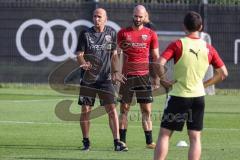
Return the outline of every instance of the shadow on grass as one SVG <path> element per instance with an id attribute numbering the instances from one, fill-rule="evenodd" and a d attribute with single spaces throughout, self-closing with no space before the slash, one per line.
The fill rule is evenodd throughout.
<path id="1" fill-rule="evenodd" d="M 71 151 L 75 150 L 79 150 L 80 153 L 81 151 L 81 147 L 71 146 L 60 146 L 44 145 L 0 145 L 0 148 L 11 149 L 32 149 L 39 150 L 37 149 L 44 150 L 73 150 Z M 91 152 L 98 151 L 113 151 L 113 149 L 109 148 L 95 148 L 91 150 Z"/>
<path id="2" fill-rule="evenodd" d="M 39 149 L 54 150 L 79 150 L 79 148 L 71 146 L 58 146 L 42 145 L 0 145 L 0 148 L 16 149 Z"/>
<path id="3" fill-rule="evenodd" d="M 13 150 L 19 149 L 22 150 L 29 150 L 32 152 L 31 150 L 35 150 L 62 151 L 70 151 L 68 152 L 74 151 L 79 152 L 79 156 L 76 156 L 76 158 L 72 158 L 68 157 L 67 158 L 57 157 L 44 157 L 31 155 L 21 156 L 6 157 L 7 159 L 10 158 L 22 160 L 122 160 L 122 158 L 123 157 L 119 156 L 116 158 L 107 157 L 105 158 L 91 158 L 87 156 L 88 157 L 81 157 L 85 154 L 91 155 L 91 153 L 103 154 L 107 152 L 110 153 L 122 154 L 125 154 L 122 152 L 116 152 L 112 149 L 114 148 L 94 148 L 89 151 L 90 152 L 82 151 L 79 149 L 82 147 L 70 146 L 62 146 L 44 145 L 0 145 L 0 150 L 1 148 Z M 126 160 L 133 160 L 131 159 L 127 159 L 123 158 Z"/>
<path id="4" fill-rule="evenodd" d="M 15 157 L 15 159 L 19 159 L 23 160 L 21 159 L 27 160 L 31 160 L 29 159 L 34 160 L 41 160 L 39 159 L 44 160 L 106 160 L 105 158 L 103 159 L 94 159 L 90 158 L 92 159 L 86 158 L 87 159 L 83 158 L 54 158 L 40 157 Z M 121 160 L 121 158 L 117 159 L 107 159 L 108 160 Z"/>

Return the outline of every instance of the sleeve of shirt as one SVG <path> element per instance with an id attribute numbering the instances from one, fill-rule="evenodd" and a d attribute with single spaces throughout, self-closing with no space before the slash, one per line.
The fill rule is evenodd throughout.
<path id="1" fill-rule="evenodd" d="M 117 35 L 117 43 L 120 48 L 121 48 L 121 45 L 120 45 L 123 39 L 123 30 L 120 30 Z"/>
<path id="2" fill-rule="evenodd" d="M 161 57 L 165 58 L 168 61 L 173 58 L 174 58 L 174 63 L 176 63 L 180 58 L 182 54 L 182 44 L 180 40 L 177 40 L 177 41 L 170 43 L 163 53 L 162 52 Z"/>
<path id="3" fill-rule="evenodd" d="M 208 58 L 209 60 L 209 64 L 212 64 L 214 68 L 219 68 L 223 66 L 224 64 L 218 53 L 214 47 L 208 44 L 207 43 L 207 47 L 209 50 Z"/>
<path id="4" fill-rule="evenodd" d="M 116 50 L 117 46 L 117 36 L 116 31 L 113 30 L 112 33 L 112 48 L 111 49 L 113 50 L 111 51 Z"/>
<path id="5" fill-rule="evenodd" d="M 86 48 L 86 41 L 85 32 L 87 31 L 84 30 L 82 31 L 81 31 L 78 38 L 78 42 L 76 52 L 80 52 L 78 51 L 83 52 L 84 52 Z"/>
<path id="6" fill-rule="evenodd" d="M 150 44 L 150 48 L 153 49 L 159 48 L 158 36 L 157 36 L 156 32 L 152 31 L 152 39 Z"/>

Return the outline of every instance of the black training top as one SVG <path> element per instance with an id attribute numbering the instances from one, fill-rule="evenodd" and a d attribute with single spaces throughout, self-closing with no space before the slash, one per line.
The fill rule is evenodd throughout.
<path id="1" fill-rule="evenodd" d="M 107 26 L 106 25 L 103 32 L 96 32 L 94 28 L 94 27 L 89 28 L 89 29 L 80 33 L 78 41 L 77 50 L 75 51 L 80 52 L 78 51 L 84 52 L 84 56 L 85 60 L 90 62 L 93 66 L 91 70 L 89 71 L 85 71 L 84 78 L 82 78 L 86 81 L 101 81 L 110 80 L 111 78 L 110 74 L 111 72 L 111 59 L 112 51 L 116 49 L 116 31 L 111 28 Z M 89 76 L 90 73 L 90 78 Z"/>

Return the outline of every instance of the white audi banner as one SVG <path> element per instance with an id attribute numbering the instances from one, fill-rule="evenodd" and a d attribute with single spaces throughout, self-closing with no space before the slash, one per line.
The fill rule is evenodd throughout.
<path id="1" fill-rule="evenodd" d="M 75 56 L 74 52 L 77 46 L 77 42 L 78 38 L 75 28 L 81 26 L 88 27 L 88 28 L 93 26 L 93 23 L 87 20 L 81 19 L 83 20 L 77 20 L 71 23 L 65 20 L 57 19 L 52 20 L 48 22 L 38 19 L 29 19 L 21 24 L 17 31 L 16 36 L 16 45 L 19 52 L 24 58 L 30 61 L 40 61 L 46 58 L 54 62 L 61 62 L 69 58 L 74 58 Z M 23 32 L 27 30 L 30 26 L 34 26 L 32 25 L 36 25 L 41 27 L 42 28 L 40 32 L 39 39 L 39 45 L 41 52 L 42 53 L 37 54 L 33 54 L 26 51 L 23 46 L 22 42 Z M 61 55 L 56 55 L 52 53 L 55 41 L 54 34 L 52 27 L 54 27 L 55 26 L 61 26 L 65 28 L 66 28 L 63 34 L 62 43 L 64 51 Z M 106 25 L 107 25 L 118 31 L 120 30 L 120 26 L 116 23 L 112 21 L 108 21 Z M 69 46 L 69 36 L 71 36 L 72 40 L 71 46 Z M 47 42 L 46 40 L 46 35 L 48 40 Z"/>

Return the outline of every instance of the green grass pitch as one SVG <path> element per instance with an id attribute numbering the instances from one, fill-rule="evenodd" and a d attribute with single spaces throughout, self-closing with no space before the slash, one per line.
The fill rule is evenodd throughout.
<path id="1" fill-rule="evenodd" d="M 62 100 L 74 100 L 71 108 L 71 112 L 77 114 L 81 111 L 77 103 L 77 95 L 72 96 L 60 94 L 52 90 L 45 86 L 0 87 L 0 160 L 151 160 L 153 156 L 153 150 L 145 149 L 145 141 L 144 134 L 141 127 L 141 119 L 138 105 L 132 106 L 129 115 L 129 125 L 127 137 L 127 144 L 129 148 L 128 152 L 117 153 L 113 151 L 113 147 L 112 136 L 108 124 L 107 115 L 91 120 L 90 136 L 92 144 L 92 150 L 89 152 L 82 152 L 78 149 L 81 145 L 81 130 L 77 121 L 63 121 L 56 117 L 55 110 L 56 104 Z M 233 94 L 226 94 L 226 92 L 221 92 L 221 94 L 213 96 L 206 96 L 205 128 L 202 134 L 202 160 L 239 160 L 240 154 L 240 100 L 239 95 Z M 168 156 L 168 160 L 187 160 L 188 147 L 181 148 L 175 146 L 179 140 L 184 140 L 188 142 L 186 128 L 182 133 L 175 132 L 170 143 L 170 148 Z M 156 97 L 153 106 L 153 135 L 154 141 L 156 141 L 159 129 L 160 120 L 159 119 L 164 108 L 165 96 Z"/>

